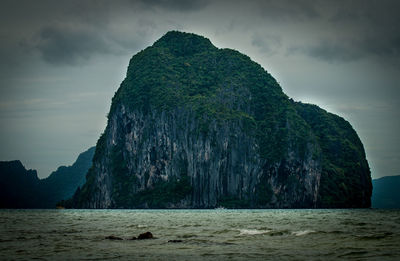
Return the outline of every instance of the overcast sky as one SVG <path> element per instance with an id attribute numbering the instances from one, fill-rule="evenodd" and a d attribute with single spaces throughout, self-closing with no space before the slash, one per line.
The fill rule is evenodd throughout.
<path id="1" fill-rule="evenodd" d="M 400 174 L 400 106 L 400 1 L 368 1 L 364 0 L 352 1 L 273 0 L 267 1 L 171 1 L 167 0 L 119 1 L 1 1 L 0 7 L 0 160 L 20 159 L 26 168 L 38 170 L 39 177 L 46 177 L 59 166 L 72 164 L 79 153 L 94 145 L 106 126 L 106 116 L 114 93 L 125 76 L 129 60 L 134 54 L 148 46 L 170 30 L 178 30 L 200 34 L 210 39 L 217 47 L 235 49 L 248 55 L 276 78 L 287 95 L 298 101 L 313 103 L 348 120 L 356 130 L 365 147 L 373 178 Z"/>

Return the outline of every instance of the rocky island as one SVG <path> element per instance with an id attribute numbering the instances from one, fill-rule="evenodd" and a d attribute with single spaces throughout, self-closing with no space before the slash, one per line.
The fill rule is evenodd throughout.
<path id="1" fill-rule="evenodd" d="M 98 140 L 92 166 L 87 173 L 85 184 L 65 203 L 67 207 L 80 208 L 213 208 L 221 206 L 231 208 L 355 208 L 370 207 L 372 190 L 370 172 L 363 146 L 357 134 L 347 121 L 316 106 L 294 101 L 284 94 L 278 82 L 258 64 L 236 50 L 216 48 L 208 39 L 195 34 L 170 31 L 151 46 L 134 55 L 130 61 L 126 76 L 113 98 L 105 131 Z"/>

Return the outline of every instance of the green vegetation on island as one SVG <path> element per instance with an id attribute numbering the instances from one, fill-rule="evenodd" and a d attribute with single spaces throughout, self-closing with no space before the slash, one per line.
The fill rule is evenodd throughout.
<path id="1" fill-rule="evenodd" d="M 216 48 L 208 39 L 194 34 L 171 31 L 147 48 L 134 55 L 129 64 L 126 77 L 113 97 L 105 132 L 98 141 L 93 164 L 86 177 L 86 184 L 76 192 L 69 204 L 74 207 L 150 208 L 175 207 L 206 207 L 223 206 L 235 208 L 251 207 L 369 207 L 372 187 L 369 168 L 362 143 L 349 123 L 340 117 L 327 112 L 316 106 L 293 101 L 286 96 L 275 79 L 258 64 L 252 61 L 249 57 L 234 50 Z M 190 157 L 190 169 L 180 172 L 181 159 L 184 155 L 183 162 L 187 165 Z M 240 149 L 247 151 L 242 159 L 236 157 Z M 208 158 L 209 153 L 222 158 Z M 256 176 L 250 169 L 260 171 Z M 213 170 L 210 166 L 218 166 L 219 170 Z M 219 176 L 213 180 L 210 173 Z M 199 148 L 192 144 L 203 144 Z M 180 155 L 175 154 L 174 150 L 180 151 Z M 229 130 L 223 137 L 223 130 Z M 257 152 L 253 156 L 253 146 Z M 221 138 L 227 141 L 221 144 Z M 247 142 L 242 147 L 240 142 Z"/>

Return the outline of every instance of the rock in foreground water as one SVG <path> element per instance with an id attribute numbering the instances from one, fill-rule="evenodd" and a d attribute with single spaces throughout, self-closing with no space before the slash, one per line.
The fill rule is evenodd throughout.
<path id="1" fill-rule="evenodd" d="M 112 235 L 105 237 L 105 239 L 114 240 L 124 240 L 120 237 L 114 236 L 115 235 Z"/>
<path id="2" fill-rule="evenodd" d="M 141 234 L 140 234 L 137 239 L 139 240 L 148 239 L 152 239 L 154 238 L 152 233 L 150 232 L 146 232 Z"/>

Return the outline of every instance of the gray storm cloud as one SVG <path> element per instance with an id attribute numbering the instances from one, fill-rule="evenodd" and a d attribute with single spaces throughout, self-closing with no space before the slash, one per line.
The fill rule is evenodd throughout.
<path id="1" fill-rule="evenodd" d="M 219 47 L 236 49 L 248 55 L 276 77 L 287 94 L 297 100 L 316 103 L 322 107 L 343 116 L 351 122 L 359 134 L 365 146 L 373 177 L 400 174 L 400 142 L 397 134 L 400 130 L 398 107 L 400 99 L 400 30 L 399 1 L 344 1 L 303 0 L 217 1 L 200 0 L 196 1 L 149 0 L 97 1 L 6 1 L 1 2 L 0 15 L 0 122 L 2 127 L 0 131 L 0 160 L 20 159 L 30 168 L 38 169 L 39 175 L 44 177 L 61 164 L 71 163 L 78 154 L 94 144 L 105 126 L 105 117 L 109 108 L 111 99 L 124 77 L 130 57 L 156 40 L 170 30 L 181 30 L 202 34 Z"/>

